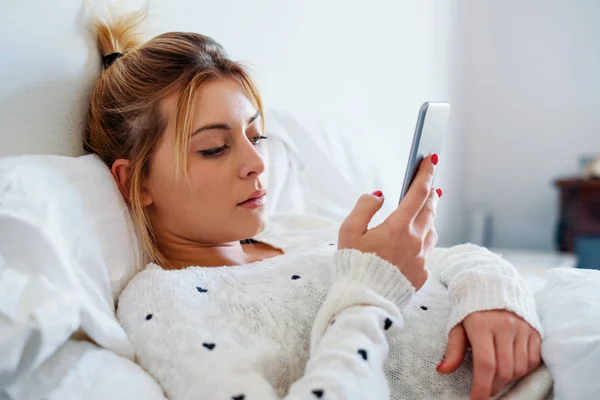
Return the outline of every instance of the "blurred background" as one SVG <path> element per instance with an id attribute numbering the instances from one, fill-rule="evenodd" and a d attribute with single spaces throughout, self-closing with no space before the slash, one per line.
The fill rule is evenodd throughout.
<path id="1" fill-rule="evenodd" d="M 150 5 L 152 34 L 173 30 L 192 30 L 211 36 L 221 43 L 233 58 L 248 63 L 262 90 L 266 106 L 307 115 L 353 121 L 386 136 L 382 147 L 395 149 L 398 158 L 376 160 L 378 169 L 397 170 L 399 183 L 402 179 L 419 106 L 427 100 L 443 100 L 452 103 L 451 125 L 435 183 L 444 189 L 438 220 L 441 245 L 471 241 L 495 248 L 549 255 L 562 250 L 580 255 L 582 260 L 600 259 L 600 185 L 595 179 L 584 179 L 584 168 L 600 154 L 600 49 L 599 0 L 514 0 L 494 1 L 376 0 L 267 0 L 177 1 L 153 0 Z M 32 7 L 11 7 L 11 0 L 2 0 L 0 16 L 0 77 L 0 122 L 0 156 L 30 153 L 81 155 L 80 141 L 58 141 L 46 132 L 56 126 L 80 132 L 83 120 L 65 122 L 74 111 L 83 115 L 92 83 L 100 65 L 93 37 L 80 16 L 87 14 L 84 2 L 77 0 L 28 0 Z M 122 1 L 127 10 L 141 6 L 143 1 Z M 51 29 L 36 29 L 42 19 Z M 53 111 L 39 116 L 38 107 Z M 588 167 L 588 176 L 594 176 L 593 168 Z"/>

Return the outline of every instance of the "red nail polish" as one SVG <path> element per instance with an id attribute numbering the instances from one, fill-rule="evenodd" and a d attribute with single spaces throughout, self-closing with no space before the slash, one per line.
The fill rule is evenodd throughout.
<path id="1" fill-rule="evenodd" d="M 443 190 L 441 188 L 437 188 L 436 191 L 436 192 L 438 195 L 438 197 L 442 197 L 443 193 Z"/>
<path id="2" fill-rule="evenodd" d="M 383 195 L 382 191 L 378 190 L 374 192 L 371 194 L 378 197 L 382 197 Z"/>
<path id="3" fill-rule="evenodd" d="M 442 360 L 438 365 L 436 368 L 436 371 L 438 371 L 438 373 L 444 364 L 445 362 L 445 360 Z"/>
<path id="4" fill-rule="evenodd" d="M 432 160 L 433 165 L 437 165 L 439 161 L 439 156 L 437 154 L 433 154 L 431 157 L 431 162 Z"/>

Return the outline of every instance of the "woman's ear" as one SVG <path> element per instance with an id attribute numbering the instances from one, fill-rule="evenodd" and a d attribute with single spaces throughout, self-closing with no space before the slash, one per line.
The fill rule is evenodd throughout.
<path id="1" fill-rule="evenodd" d="M 131 173 L 131 161 L 124 159 L 118 159 L 113 164 L 111 168 L 111 173 L 123 197 L 127 203 L 130 203 L 130 198 L 129 181 Z M 141 196 L 142 206 L 148 206 L 152 204 L 153 200 L 149 192 L 145 186 L 142 186 L 141 191 Z"/>

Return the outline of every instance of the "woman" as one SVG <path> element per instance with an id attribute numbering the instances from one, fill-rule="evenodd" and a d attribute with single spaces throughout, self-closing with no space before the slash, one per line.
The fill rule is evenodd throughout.
<path id="1" fill-rule="evenodd" d="M 381 191 L 361 197 L 343 225 L 333 231 L 320 221 L 310 231 L 292 217 L 266 223 L 268 157 L 263 146 L 263 107 L 256 87 L 241 65 L 228 59 L 220 45 L 200 34 L 170 32 L 139 45 L 134 39 L 140 14 L 107 24 L 98 23 L 99 45 L 106 68 L 93 91 L 84 145 L 105 160 L 130 208 L 144 245 L 153 262 L 136 276 L 120 296 L 117 315 L 136 349 L 139 363 L 156 378 L 171 399 L 405 399 L 460 398 L 487 399 L 535 369 L 540 362 L 540 326 L 532 296 L 513 268 L 497 256 L 471 245 L 433 250 L 437 238 L 433 222 L 437 201 L 443 192 L 430 188 L 437 155 L 426 158 L 404 202 L 380 225 L 368 231 L 367 225 L 384 201 Z"/>

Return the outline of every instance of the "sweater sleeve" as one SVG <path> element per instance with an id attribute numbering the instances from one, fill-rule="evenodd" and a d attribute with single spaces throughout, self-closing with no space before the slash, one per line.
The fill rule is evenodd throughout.
<path id="1" fill-rule="evenodd" d="M 484 248 L 471 244 L 464 244 L 445 249 L 435 249 L 430 256 L 427 265 L 431 271 L 433 277 L 437 277 L 448 289 L 452 307 L 447 328 L 448 332 L 456 325 L 463 321 L 469 314 L 480 311 L 500 309 L 510 311 L 522 318 L 543 336 L 543 332 L 537 312 L 533 295 L 526 283 L 515 268 L 500 256 Z"/>
<path id="2" fill-rule="evenodd" d="M 415 291 L 413 286 L 393 265 L 373 254 L 366 254 L 355 250 L 347 249 L 336 252 L 332 265 L 332 284 L 327 297 L 316 317 L 312 330 L 310 357 L 303 376 L 293 384 L 284 399 L 289 400 L 335 399 L 354 400 L 369 400 L 389 399 L 390 393 L 383 366 L 389 350 L 388 338 L 398 333 L 404 325 L 400 309 L 408 303 Z M 257 398 L 268 400 L 281 399 L 266 386 L 264 379 L 252 371 L 246 377 L 236 376 L 235 381 L 242 379 L 245 386 L 253 389 L 263 384 L 264 388 L 259 397 L 231 397 L 246 400 Z"/>
<path id="3" fill-rule="evenodd" d="M 334 257 L 332 285 L 327 298 L 318 313 L 312 330 L 311 347 L 311 354 L 305 370 L 305 375 L 293 385 L 287 398 L 296 400 L 316 398 L 339 399 L 390 399 L 389 387 L 384 370 L 384 362 L 387 357 L 389 348 L 388 337 L 399 332 L 403 324 L 402 316 L 400 311 L 410 300 L 415 291 L 413 286 L 393 265 L 373 254 L 366 254 L 356 250 L 346 249 L 337 252 Z"/>

